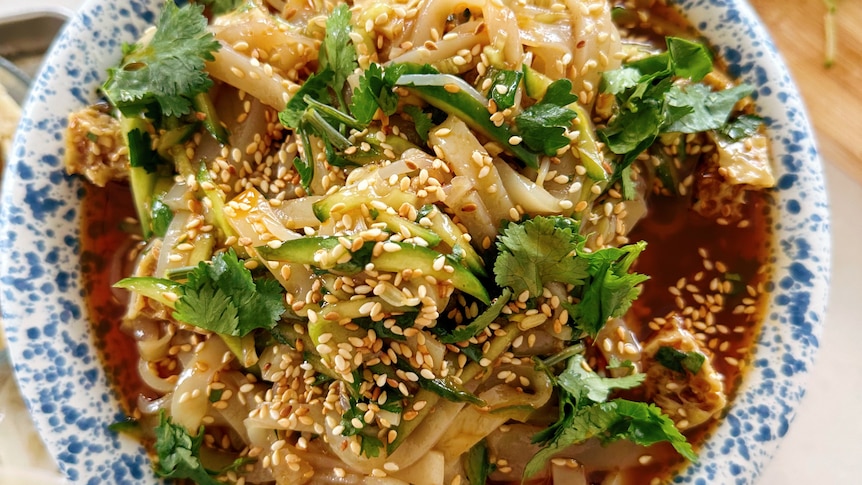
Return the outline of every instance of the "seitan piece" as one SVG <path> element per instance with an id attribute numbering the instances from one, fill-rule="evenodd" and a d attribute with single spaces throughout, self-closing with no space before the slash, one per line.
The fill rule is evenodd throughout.
<path id="1" fill-rule="evenodd" d="M 68 174 L 81 174 L 97 186 L 105 186 L 108 182 L 128 180 L 129 172 L 128 151 L 124 142 L 119 121 L 106 113 L 98 106 L 90 106 L 69 115 L 66 136 L 66 152 L 65 163 Z"/>

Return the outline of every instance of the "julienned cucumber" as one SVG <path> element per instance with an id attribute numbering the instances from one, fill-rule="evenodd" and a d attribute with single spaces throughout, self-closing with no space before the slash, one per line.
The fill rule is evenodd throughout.
<path id="1" fill-rule="evenodd" d="M 409 269 L 420 272 L 424 275 L 433 277 L 439 281 L 449 281 L 457 289 L 473 296 L 487 304 L 491 301 L 484 286 L 472 272 L 452 257 L 422 246 L 398 242 L 387 242 L 390 251 L 383 250 L 377 257 L 365 252 L 361 255 L 353 254 L 358 260 L 352 265 L 342 262 L 337 265 L 322 263 L 326 258 L 315 254 L 319 251 L 331 251 L 339 242 L 340 238 L 331 236 L 318 236 L 301 238 L 284 242 L 277 248 L 262 246 L 256 248 L 261 257 L 268 260 L 285 261 L 318 267 L 327 266 L 322 269 L 352 269 L 354 273 L 360 271 L 367 263 L 361 259 L 369 258 L 367 262 L 373 264 L 377 271 L 399 272 Z"/>

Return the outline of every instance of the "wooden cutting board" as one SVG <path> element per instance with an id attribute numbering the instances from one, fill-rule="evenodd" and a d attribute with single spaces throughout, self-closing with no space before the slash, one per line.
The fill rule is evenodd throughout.
<path id="1" fill-rule="evenodd" d="M 824 0 L 749 0 L 770 31 L 774 41 L 785 60 L 801 92 L 818 139 L 819 148 L 824 162 L 838 166 L 857 181 L 862 183 L 862 0 L 836 0 L 835 29 L 837 48 L 833 65 L 828 68 L 824 66 L 825 53 L 824 16 L 827 9 Z"/>

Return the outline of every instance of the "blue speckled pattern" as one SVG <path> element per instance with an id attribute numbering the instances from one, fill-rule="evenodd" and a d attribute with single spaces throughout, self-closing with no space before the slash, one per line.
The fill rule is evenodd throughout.
<path id="1" fill-rule="evenodd" d="M 146 24 L 155 21 L 158 2 L 122 1 L 90 1 L 71 21 L 55 45 L 44 68 L 36 80 L 16 138 L 4 180 L 0 218 L 0 265 L 0 294 L 10 353 L 21 390 L 41 436 L 64 474 L 74 482 L 97 484 L 158 483 L 144 450 L 134 439 L 113 433 L 106 427 L 123 416 L 109 384 L 89 330 L 79 270 L 80 244 L 79 198 L 83 187 L 78 179 L 66 176 L 61 159 L 66 113 L 97 100 L 96 89 L 107 67 L 119 61 L 122 42 L 134 42 Z"/>
<path id="2" fill-rule="evenodd" d="M 0 213 L 0 293 L 10 351 L 23 394 L 46 443 L 64 473 L 73 481 L 85 483 L 157 483 L 143 449 L 133 440 L 117 436 L 106 428 L 122 415 L 96 351 L 87 320 L 79 273 L 79 202 L 82 184 L 64 174 L 61 161 L 64 114 L 96 99 L 96 89 L 106 68 L 119 59 L 121 42 L 130 42 L 155 18 L 158 1 L 92 0 L 83 8 L 58 41 L 36 83 L 13 149 L 12 159 L 5 176 Z M 679 5 L 728 62 L 732 73 L 757 86 L 759 112 L 768 120 L 777 174 L 773 293 L 763 332 L 743 387 L 728 415 L 701 452 L 701 460 L 674 479 L 675 483 L 714 484 L 752 484 L 787 430 L 804 391 L 805 378 L 816 355 L 825 307 L 829 273 L 828 209 L 821 168 L 802 103 L 781 59 L 748 4 L 737 0 L 682 0 Z"/>

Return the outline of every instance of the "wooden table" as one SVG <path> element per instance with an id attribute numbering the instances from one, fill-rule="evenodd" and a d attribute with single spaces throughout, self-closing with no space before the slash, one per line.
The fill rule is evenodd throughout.
<path id="1" fill-rule="evenodd" d="M 834 64 L 828 68 L 824 66 L 825 37 L 824 28 L 825 3 L 821 0 L 749 0 L 770 30 L 775 43 L 784 57 L 793 76 L 799 87 L 818 138 L 818 144 L 824 161 L 839 167 L 858 182 L 862 183 L 862 0 L 836 0 L 838 4 L 835 19 L 837 46 Z"/>

